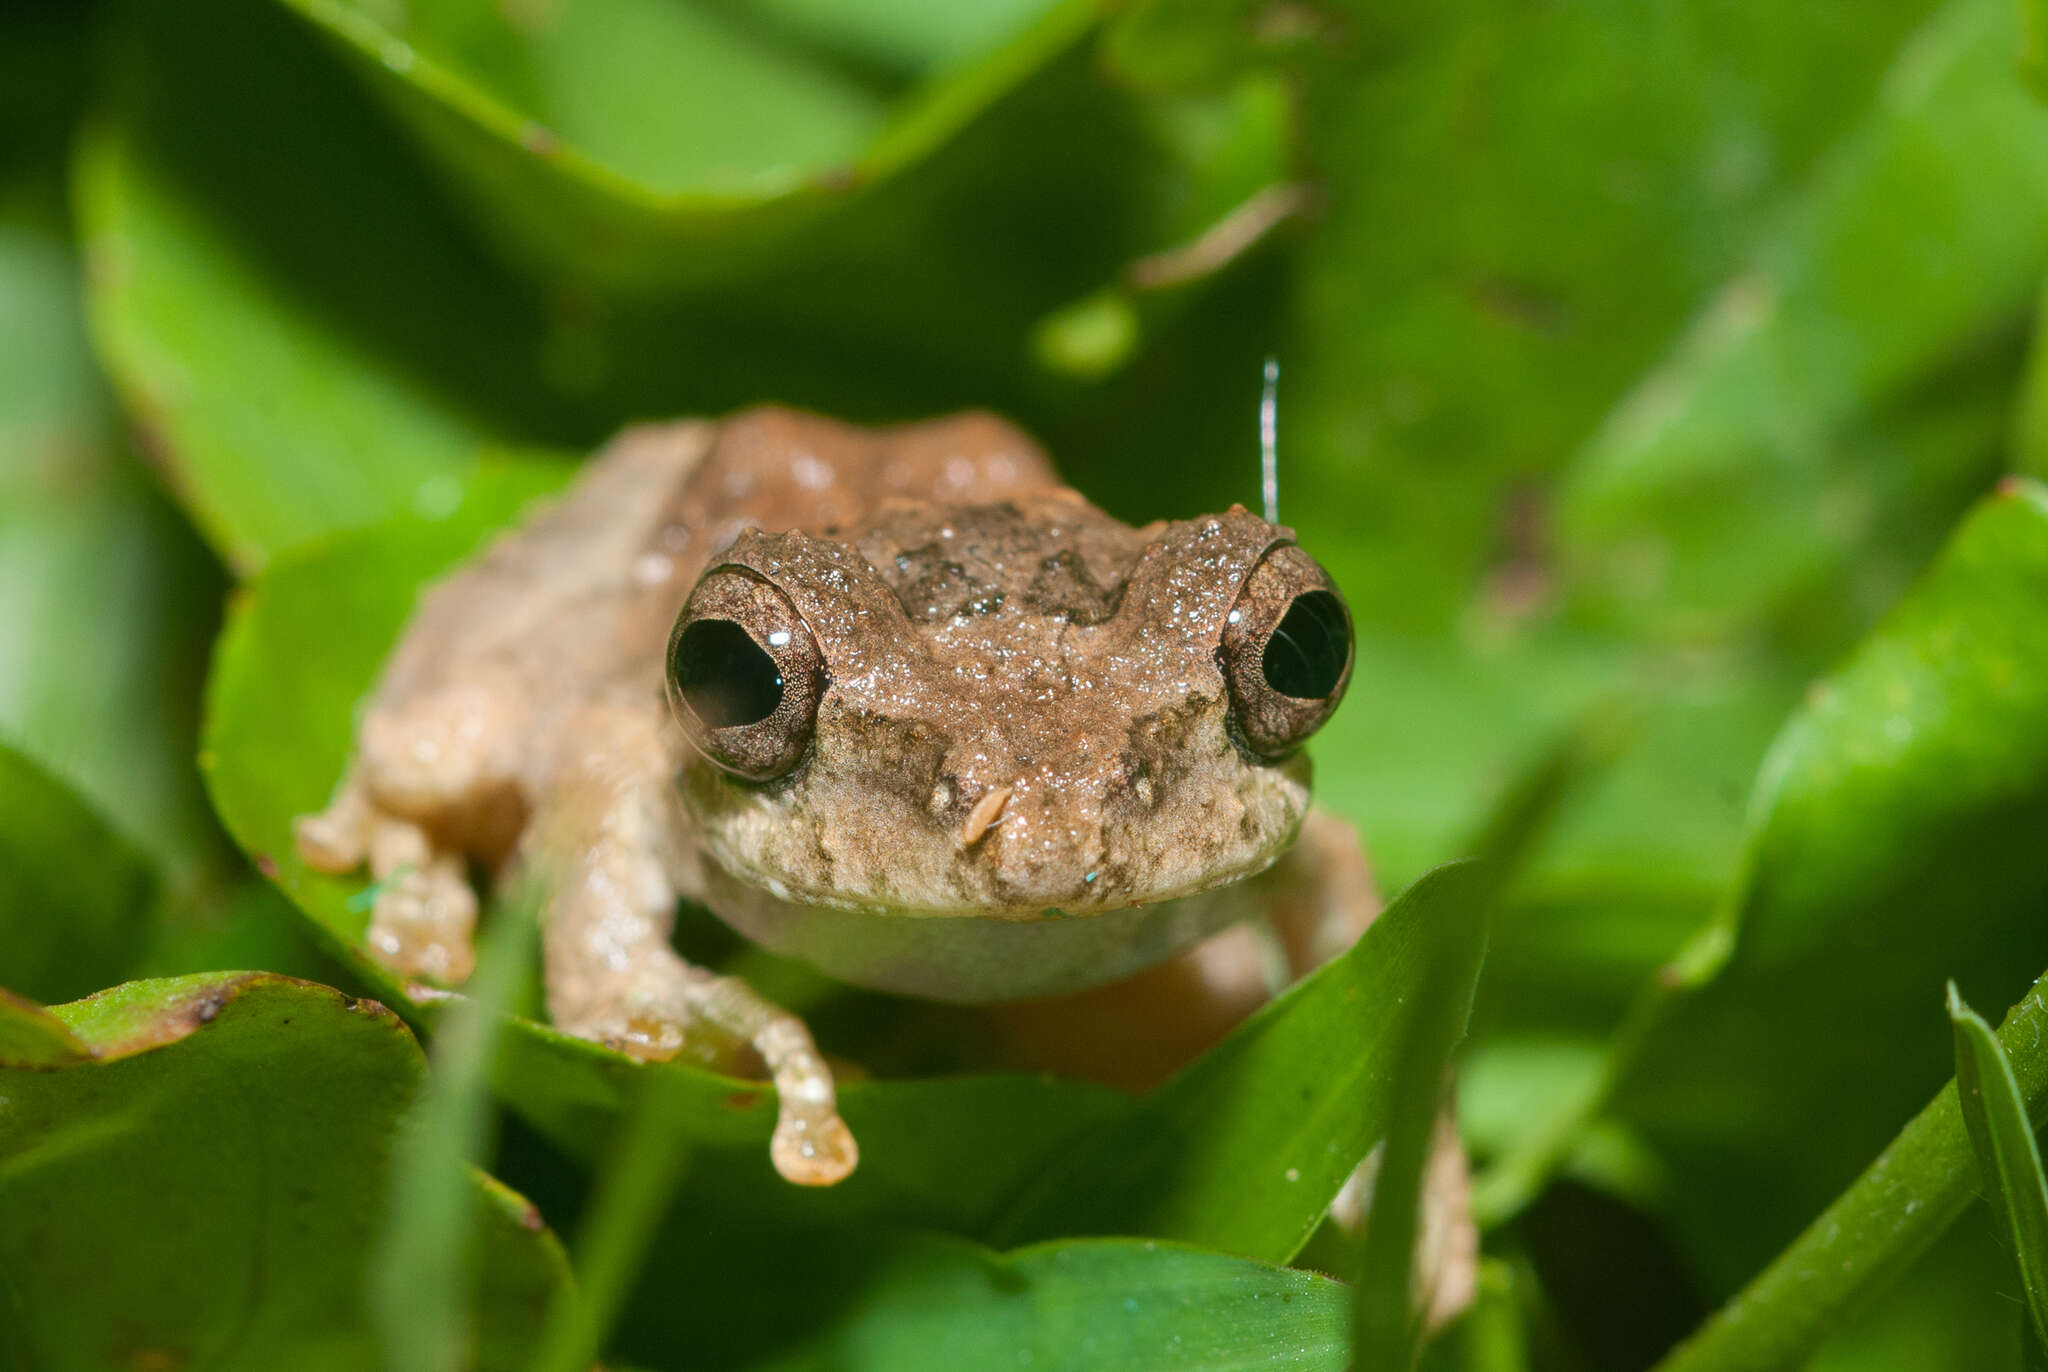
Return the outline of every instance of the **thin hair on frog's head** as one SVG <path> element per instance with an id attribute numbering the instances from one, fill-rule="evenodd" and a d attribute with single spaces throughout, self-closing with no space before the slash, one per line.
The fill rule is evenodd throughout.
<path id="1" fill-rule="evenodd" d="M 1262 394 L 1259 415 L 1263 509 L 1264 517 L 1268 523 L 1278 524 L 1277 415 L 1277 388 L 1279 369 L 1277 357 L 1270 356 L 1264 361 Z"/>

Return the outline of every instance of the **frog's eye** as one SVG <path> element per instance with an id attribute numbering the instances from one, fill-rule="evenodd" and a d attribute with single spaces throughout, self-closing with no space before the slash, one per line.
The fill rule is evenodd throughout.
<path id="1" fill-rule="evenodd" d="M 823 660 L 813 635 L 787 597 L 772 585 L 740 569 L 720 567 L 701 579 L 676 622 L 668 645 L 667 684 L 671 708 L 692 744 L 709 760 L 724 770 L 754 780 L 769 780 L 793 769 L 811 743 L 824 682 Z"/>
<path id="2" fill-rule="evenodd" d="M 1272 551 L 1254 568 L 1224 626 L 1218 653 L 1229 687 L 1236 730 L 1252 751 L 1267 758 L 1280 757 L 1297 747 L 1328 718 L 1342 698 L 1351 674 L 1353 641 L 1348 609 L 1327 573 L 1300 548 L 1288 544 Z"/>

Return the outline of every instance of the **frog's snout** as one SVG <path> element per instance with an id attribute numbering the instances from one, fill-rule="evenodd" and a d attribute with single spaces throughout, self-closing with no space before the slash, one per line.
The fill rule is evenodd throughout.
<path id="1" fill-rule="evenodd" d="M 958 837 L 962 852 L 989 875 L 1004 904 L 1020 907 L 1074 908 L 1101 904 L 1105 839 L 1099 807 L 1058 803 L 1058 799 L 1034 793 L 1024 785 L 998 785 L 986 789 L 963 817 Z"/>

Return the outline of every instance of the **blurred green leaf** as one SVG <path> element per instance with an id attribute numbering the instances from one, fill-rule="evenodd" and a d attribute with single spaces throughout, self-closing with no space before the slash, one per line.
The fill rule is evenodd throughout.
<path id="1" fill-rule="evenodd" d="M 1326 30 L 1301 48 L 1305 175 L 1324 188 L 1324 204 L 1290 290 L 1291 338 L 1279 351 L 1290 382 L 1281 427 L 1294 472 L 1281 507 L 1331 566 L 1366 624 L 1430 631 L 1453 627 L 1491 571 L 1522 561 L 1553 568 L 1558 551 L 1542 478 L 1563 468 L 1617 397 L 1646 371 L 1681 323 L 1748 255 L 1783 200 L 1863 118 L 1886 66 L 1930 5 L 1791 5 L 1745 0 L 1701 10 L 1606 0 L 1563 6 L 1462 3 L 1332 7 Z M 1911 193 L 1880 209 L 1887 224 L 1924 200 Z"/>
<path id="2" fill-rule="evenodd" d="M 1164 1243 L 1117 1239 L 1048 1243 L 1001 1255 L 957 1240 L 888 1232 L 790 1231 L 753 1224 L 708 1237 L 698 1225 L 670 1224 L 649 1263 L 641 1322 L 616 1353 L 648 1367 L 743 1366 L 765 1369 L 946 1369 L 1032 1366 L 1068 1369 L 1162 1369 L 1341 1368 L 1347 1364 L 1349 1291 L 1328 1278 Z"/>
<path id="3" fill-rule="evenodd" d="M 1658 1372 L 1761 1372 L 1803 1366 L 1828 1333 L 1887 1289 L 1955 1220 L 1975 1197 L 1978 1173 L 1955 1081 L 1948 1083 L 1905 1126 L 1882 1152 L 1794 1241 L 1696 1333 L 1658 1364 Z M 2030 1114 L 2048 1104 L 2048 1056 L 2042 1033 L 2048 1025 L 2048 977 L 2042 977 L 2008 1015 L 1996 1034 L 2014 1072 L 2014 1088 Z"/>
<path id="4" fill-rule="evenodd" d="M 1963 1002 L 1951 982 L 1947 1004 L 1955 1038 L 1956 1087 L 1960 1108 L 1975 1154 L 1978 1173 L 1991 1209 L 1998 1215 L 2013 1246 L 2036 1336 L 2048 1344 L 2048 1189 L 2028 1112 L 2010 1061 L 1990 1026 Z"/>
<path id="5" fill-rule="evenodd" d="M 1951 1067 L 1952 1046 L 1915 1012 L 1951 977 L 1981 1000 L 2012 1001 L 2027 967 L 2048 964 L 2048 853 L 2038 840 L 2048 823 L 2048 605 L 2048 490 L 2017 480 L 1972 512 L 1928 574 L 1833 678 L 1816 687 L 1779 736 L 1758 780 L 1744 880 L 1715 938 L 1734 945 L 1719 976 L 1654 1016 L 1617 1090 L 1619 1117 L 1643 1131 L 1674 1168 L 1672 1210 L 1717 1282 L 1738 1279 L 1843 1183 Z M 1714 1199 L 1734 1189 L 1750 1197 L 1739 1216 Z M 1758 1121 L 1805 1120 L 1795 1131 L 1760 1130 Z"/>
<path id="6" fill-rule="evenodd" d="M 2016 0 L 2019 32 L 2016 65 L 2022 79 L 2037 98 L 2048 99 L 2048 8 L 2038 0 Z"/>
<path id="7" fill-rule="evenodd" d="M 419 1084 L 422 1058 L 405 1026 L 380 1006 L 286 978 L 247 972 L 131 984 L 47 1012 L 18 1002 L 0 1002 L 0 1212 L 0 1262 L 12 1344 L 40 1369 L 167 1366 L 268 1369 L 361 1367 L 376 1360 L 363 1312 L 365 1259 L 380 1216 L 397 1120 Z M 523 1368 L 542 1303 L 567 1277 L 560 1249 L 521 1198 L 477 1175 L 469 1188 L 480 1232 L 474 1366 Z M 80 1057 L 18 1056 L 17 1045 L 38 1032 L 46 1042 L 73 1042 Z"/>
<path id="8" fill-rule="evenodd" d="M 1441 972 L 1482 947 L 1491 878 L 1479 864 L 1453 864 L 1427 875 L 1387 907 L 1353 948 L 1269 1003 L 1196 1063 L 1037 1176 L 997 1221 L 990 1236 L 1000 1246 L 1060 1234 L 1144 1234 L 1284 1262 L 1306 1241 L 1348 1175 L 1385 1129 L 1396 1102 L 1399 1054 L 1424 1022 L 1461 1031 L 1469 997 L 1428 1000 Z"/>
<path id="9" fill-rule="evenodd" d="M 1118 7 L 1102 41 L 1102 59 L 1117 76 L 1151 90 L 1175 92 L 1211 88 L 1237 77 L 1256 64 L 1275 61 L 1297 42 L 1315 35 L 1321 18 L 1306 8 L 1289 16 L 1261 15 L 1262 7 L 1247 0 L 1138 0 Z"/>
<path id="10" fill-rule="evenodd" d="M 2048 258 L 2048 113 L 2024 94 L 2012 74 L 2014 6 L 2007 0 L 1952 0 L 1903 47 L 1868 118 L 1820 167 L 1743 272 L 1729 279 L 1672 354 L 1613 414 L 1574 466 L 1562 506 L 1564 542 L 1585 592 L 1647 635 L 1677 637 L 1738 629 L 1800 595 L 1830 603 L 1805 630 L 1822 644 L 1840 643 L 1895 597 L 1958 513 L 2003 466 L 2017 337 Z"/>
<path id="11" fill-rule="evenodd" d="M 494 9 L 442 0 L 399 6 L 351 0 L 290 0 L 291 6 L 333 38 L 478 211 L 481 223 L 544 273 L 636 288 L 699 285 L 758 275 L 805 237 L 830 232 L 849 204 L 916 163 L 1074 41 L 1093 22 L 1092 7 L 1077 0 L 1013 0 L 932 10 L 886 4 L 827 6 L 802 1 L 737 6 L 618 0 Z"/>
<path id="12" fill-rule="evenodd" d="M 627 417 L 712 413 L 771 398 L 859 418 L 887 419 L 969 404 L 993 404 L 1040 426 L 1063 422 L 1108 450 L 1174 452 L 1178 463 L 1229 451 L 1190 405 L 1229 358 L 1185 344 L 1171 393 L 1148 376 L 1099 399 L 1027 366 L 1029 330 L 1051 310 L 1102 287 L 1124 264 L 1161 243 L 1191 174 L 1125 97 L 1098 82 L 1078 52 L 1051 63 L 903 175 L 851 201 L 829 234 L 767 253 L 754 277 L 656 304 L 617 300 L 570 283 L 527 280 L 493 266 L 412 153 L 308 26 L 262 0 L 135 0 L 112 46 L 107 100 L 80 145 L 76 179 L 87 249 L 90 314 L 100 354 L 160 466 L 210 542 L 243 571 L 318 534 L 446 508 L 485 444 L 590 448 Z M 1070 449 L 1078 481 L 1096 485 L 1083 448 Z M 1146 488 L 1145 518 L 1158 514 L 1156 489 Z M 1078 402 L 1100 406 L 1075 424 Z"/>
<path id="13" fill-rule="evenodd" d="M 515 901 L 480 944 L 475 972 L 442 1021 L 431 1050 L 431 1075 L 406 1116 L 392 1166 L 387 1222 L 374 1252 L 369 1279 L 371 1309 L 386 1372 L 455 1372 L 464 1366 L 466 1312 L 473 1301 L 475 1225 L 465 1194 L 464 1177 L 482 1158 L 492 1120 L 489 1078 L 508 1008 L 527 981 L 536 958 L 538 927 L 532 901 Z M 566 1299 L 566 1282 L 553 1292 L 554 1300 Z"/>
<path id="14" fill-rule="evenodd" d="M 173 888 L 188 889 L 222 853 L 191 762 L 204 657 L 218 614 L 219 578 L 208 557 L 125 453 L 117 416 L 87 345 L 78 297 L 80 272 L 62 217 L 63 163 L 71 104 L 81 96 L 88 31 L 77 15 L 55 12 L 0 24 L 0 124 L 9 130 L 7 155 L 0 163 L 0 737 L 84 796 L 128 843 L 144 851 Z"/>
<path id="15" fill-rule="evenodd" d="M 2010 1253 L 1985 1217 L 1966 1210 L 1964 1217 L 1883 1295 L 1847 1312 L 1842 1326 L 1803 1365 L 1803 1372 L 1916 1372 L 1944 1366 L 2020 1372 L 2028 1366 L 2021 1349 L 2034 1341 L 2023 1313 L 2013 1300 Z"/>
<path id="16" fill-rule="evenodd" d="M 599 1358 L 673 1198 L 677 1182 L 688 1163 L 687 1142 L 692 1128 L 692 1103 L 671 1077 L 649 1074 L 602 1166 L 596 1191 L 579 1226 L 574 1248 L 577 1283 L 554 1302 L 532 1372 L 580 1372 Z"/>
<path id="17" fill-rule="evenodd" d="M 11 748 L 0 743 L 0 880 L 6 895 L 0 902 L 0 986 L 39 1000 L 64 1000 L 117 982 L 133 968 L 142 941 L 141 932 L 158 885 L 152 865 L 71 790 Z"/>
<path id="18" fill-rule="evenodd" d="M 1473 1305 L 1425 1349 L 1423 1367 L 1429 1372 L 1454 1369 L 1458 1372 L 1527 1372 L 1532 1364 L 1517 1294 L 1517 1277 L 1512 1267 L 1498 1259 L 1481 1260 Z"/>
<path id="19" fill-rule="evenodd" d="M 107 102 L 81 139 L 77 179 L 94 341 L 153 456 L 209 541 L 241 570 L 319 532 L 377 521 L 397 511 L 445 509 L 483 441 L 558 438 L 575 431 L 555 390 L 545 384 L 545 323 L 536 291 L 481 264 L 418 173 L 378 153 L 341 73 L 283 17 L 235 0 L 133 5 L 116 42 Z"/>
<path id="20" fill-rule="evenodd" d="M 1490 877 L 1476 914 L 1439 922 L 1450 927 L 1425 953 L 1427 968 L 1407 995 L 1424 1009 L 1411 1018 L 1395 1058 L 1393 1104 L 1373 1185 L 1354 1306 L 1353 1365 L 1390 1369 L 1412 1369 L 1421 1355 L 1435 1274 L 1419 1267 L 1432 1148 L 1439 1142 L 1439 1112 L 1447 1096 L 1452 1054 L 1463 1037 L 1483 957 L 1497 879 Z"/>

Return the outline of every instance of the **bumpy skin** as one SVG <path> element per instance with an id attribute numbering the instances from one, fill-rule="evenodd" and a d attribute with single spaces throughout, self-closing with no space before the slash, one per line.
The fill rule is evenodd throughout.
<path id="1" fill-rule="evenodd" d="M 544 942 L 550 1014 L 559 1026 L 653 1060 L 686 1052 L 712 1062 L 749 1043 L 771 1068 L 783 1106 L 772 1157 L 790 1180 L 829 1184 L 852 1170 L 856 1148 L 835 1110 L 831 1076 L 802 1023 L 735 982 L 687 965 L 667 943 L 678 895 L 699 897 L 745 932 L 857 981 L 944 998 L 982 1001 L 1075 992 L 1171 957 L 1236 917 L 1269 910 L 1295 972 L 1347 945 L 1373 913 L 1355 838 L 1321 820 L 1302 856 L 1265 875 L 1300 832 L 1310 802 L 1305 760 L 1258 758 L 1234 733 L 1217 643 L 1248 575 L 1291 534 L 1241 511 L 1132 530 L 1063 488 L 1029 439 L 982 414 L 874 432 L 786 411 L 760 409 L 724 421 L 635 428 L 607 447 L 563 497 L 425 594 L 366 709 L 355 759 L 327 812 L 300 821 L 299 847 L 314 866 L 343 871 L 367 859 L 382 885 L 369 936 L 374 953 L 399 971 L 457 983 L 469 972 L 476 901 L 463 876 L 465 859 L 539 872 L 552 891 Z M 795 770 L 769 783 L 728 776 L 692 751 L 663 697 L 667 637 L 701 573 L 740 567 L 790 597 L 825 661 L 815 736 Z M 1265 989 L 1244 958 L 1194 952 L 1154 975 L 1183 978 L 1177 1012 L 1223 1024 Z"/>

